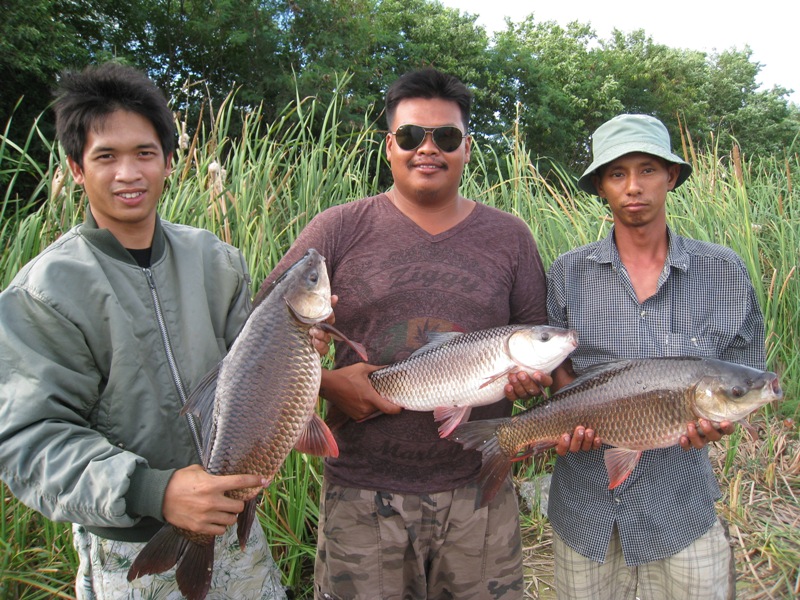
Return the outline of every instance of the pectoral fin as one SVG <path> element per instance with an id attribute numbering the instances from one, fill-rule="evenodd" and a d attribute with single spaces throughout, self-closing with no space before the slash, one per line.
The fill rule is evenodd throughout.
<path id="1" fill-rule="evenodd" d="M 604 456 L 604 460 L 608 474 L 609 480 L 609 489 L 614 489 L 623 483 L 634 469 L 638 463 L 641 455 L 641 451 L 632 450 L 620 448 L 610 448 L 605 451 Z"/>
<path id="2" fill-rule="evenodd" d="M 451 434 L 459 424 L 468 420 L 471 412 L 471 407 L 465 406 L 463 407 L 440 407 L 434 408 L 433 412 L 434 418 L 436 422 L 442 422 L 438 430 L 441 438 L 444 438 Z"/>
<path id="3" fill-rule="evenodd" d="M 515 365 L 513 365 L 504 371 L 494 375 L 486 378 L 486 379 L 479 389 L 481 389 L 502 378 L 507 377 L 511 373 L 517 370 L 519 368 Z"/>
<path id="4" fill-rule="evenodd" d="M 326 457 L 338 457 L 339 451 L 335 440 L 329 428 L 318 415 L 313 414 L 303 431 L 294 448 L 298 451 L 309 454 Z"/>

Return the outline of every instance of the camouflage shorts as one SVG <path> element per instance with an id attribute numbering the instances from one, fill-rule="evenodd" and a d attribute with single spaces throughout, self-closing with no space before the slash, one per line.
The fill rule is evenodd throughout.
<path id="1" fill-rule="evenodd" d="M 490 506 L 475 510 L 477 486 L 473 485 L 446 492 L 423 495 L 390 493 L 348 488 L 325 483 L 320 518 L 315 576 L 315 596 L 317 600 L 394 599 L 402 600 L 451 598 L 461 600 L 517 599 L 523 596 L 521 541 L 516 493 L 509 479 Z"/>
<path id="2" fill-rule="evenodd" d="M 178 589 L 174 576 L 174 568 L 161 574 L 140 577 L 132 582 L 127 582 L 127 571 L 145 543 L 113 541 L 93 535 L 80 525 L 73 525 L 73 539 L 80 561 L 76 582 L 76 600 L 182 600 L 183 596 Z M 235 527 L 229 527 L 225 535 L 216 538 L 214 572 L 207 600 L 285 600 L 286 596 L 280 580 L 280 574 L 269 552 L 263 530 L 256 521 L 251 530 L 246 549 L 240 551 Z"/>

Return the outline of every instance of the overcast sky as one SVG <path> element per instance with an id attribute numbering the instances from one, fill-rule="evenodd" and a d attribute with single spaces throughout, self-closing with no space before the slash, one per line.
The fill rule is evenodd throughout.
<path id="1" fill-rule="evenodd" d="M 514 23 L 520 21 L 533 12 L 536 21 L 555 21 L 563 26 L 574 20 L 590 24 L 601 39 L 608 39 L 613 27 L 627 33 L 642 28 L 655 42 L 672 47 L 705 51 L 709 53 L 734 48 L 741 50 L 748 44 L 753 52 L 751 59 L 764 65 L 756 80 L 768 89 L 776 85 L 795 90 L 790 99 L 800 106 L 800 67 L 797 47 L 799 34 L 797 28 L 800 4 L 786 0 L 758 0 L 745 3 L 722 2 L 718 0 L 677 0 L 647 3 L 630 0 L 517 0 L 439 0 L 445 5 L 480 16 L 477 22 L 491 32 L 505 28 L 504 17 L 509 16 Z"/>

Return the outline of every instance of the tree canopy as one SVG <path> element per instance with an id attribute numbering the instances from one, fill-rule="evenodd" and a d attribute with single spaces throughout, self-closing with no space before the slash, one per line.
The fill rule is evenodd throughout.
<path id="1" fill-rule="evenodd" d="M 145 69 L 176 102 L 176 109 L 198 112 L 204 103 L 219 103 L 232 92 L 243 109 L 260 105 L 266 118 L 275 117 L 298 95 L 325 99 L 335 91 L 348 99 L 342 115 L 345 126 L 357 128 L 380 117 L 384 90 L 399 74 L 428 64 L 457 75 L 475 91 L 475 105 L 471 129 L 481 140 L 502 148 L 507 134 L 521 132 L 533 154 L 574 174 L 588 162 L 588 136 L 600 123 L 620 112 L 645 112 L 661 118 L 678 141 L 682 127 L 695 141 L 710 140 L 724 150 L 737 143 L 750 155 L 791 152 L 800 126 L 800 109 L 788 100 L 787 89 L 758 90 L 756 80 L 760 67 L 747 46 L 711 54 L 657 44 L 643 31 L 614 31 L 609 39 L 600 39 L 588 24 L 573 22 L 565 27 L 536 19 L 534 13 L 490 37 L 474 16 L 445 6 L 436 0 L 171 0 L 9 0 L 0 27 L 0 119 L 14 131 L 28 133 L 33 120 L 45 110 L 60 71 L 114 58 Z"/>

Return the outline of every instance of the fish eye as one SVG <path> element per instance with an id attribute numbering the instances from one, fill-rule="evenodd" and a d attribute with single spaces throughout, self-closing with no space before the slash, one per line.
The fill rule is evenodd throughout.
<path id="1" fill-rule="evenodd" d="M 731 395 L 736 398 L 740 398 L 744 396 L 745 394 L 745 389 L 740 386 L 734 386 L 731 390 Z"/>
<path id="2" fill-rule="evenodd" d="M 316 272 L 311 273 L 309 278 L 312 283 L 317 283 L 317 282 L 319 278 L 319 274 L 315 271 Z"/>
<path id="3" fill-rule="evenodd" d="M 541 335 L 541 340 L 547 342 L 545 341 L 549 341 L 550 337 L 550 334 L 546 332 Z"/>

